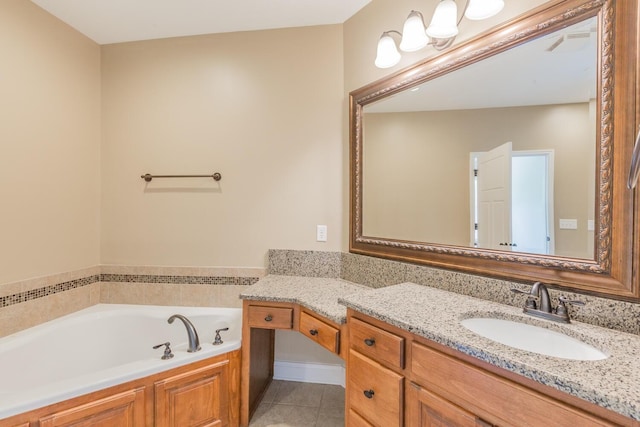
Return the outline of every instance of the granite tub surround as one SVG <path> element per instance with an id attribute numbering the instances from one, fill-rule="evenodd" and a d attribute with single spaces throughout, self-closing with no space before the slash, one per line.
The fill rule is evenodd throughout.
<path id="1" fill-rule="evenodd" d="M 348 282 L 340 279 L 273 275 L 268 275 L 250 287 L 240 293 L 240 298 L 246 300 L 295 303 L 307 308 L 338 324 L 344 324 L 346 320 L 346 307 L 338 303 L 339 297 L 354 293 L 366 293 L 372 289 L 368 287 Z"/>
<path id="2" fill-rule="evenodd" d="M 434 341 L 494 365 L 606 408 L 635 420 L 640 420 L 640 337 L 630 334 L 575 321 L 567 325 L 539 319 L 523 314 L 522 309 L 411 283 L 403 283 L 398 285 L 341 296 L 340 303 L 346 306 L 412 333 Z M 536 354 L 503 345 L 475 334 L 461 325 L 460 320 L 474 317 L 504 318 L 554 329 L 592 345 L 608 355 L 607 359 L 596 361 L 574 361 Z"/>

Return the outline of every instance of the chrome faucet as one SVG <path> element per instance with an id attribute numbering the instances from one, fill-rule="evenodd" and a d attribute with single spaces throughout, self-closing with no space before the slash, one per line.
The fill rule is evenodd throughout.
<path id="1" fill-rule="evenodd" d="M 523 312 L 531 315 L 549 320 L 566 323 L 570 323 L 570 316 L 565 304 L 578 305 L 585 305 L 584 301 L 570 300 L 562 295 L 558 299 L 558 304 L 555 309 L 552 308 L 550 296 L 546 285 L 540 282 L 536 282 L 532 287 L 530 292 L 523 291 L 512 287 L 511 291 L 528 295 Z"/>
<path id="2" fill-rule="evenodd" d="M 168 318 L 168 323 L 171 325 L 176 318 L 180 319 L 183 323 L 187 330 L 189 344 L 187 352 L 195 352 L 201 349 L 199 342 L 199 338 L 196 330 L 194 326 L 185 316 L 179 314 L 175 314 Z"/>

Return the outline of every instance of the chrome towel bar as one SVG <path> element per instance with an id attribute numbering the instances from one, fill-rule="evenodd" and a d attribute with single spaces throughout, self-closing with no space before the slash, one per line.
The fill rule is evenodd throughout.
<path id="1" fill-rule="evenodd" d="M 152 181 L 153 178 L 212 178 L 216 181 L 220 181 L 222 177 L 220 173 L 216 172 L 211 175 L 154 175 L 148 174 L 141 175 L 141 178 L 148 182 Z"/>

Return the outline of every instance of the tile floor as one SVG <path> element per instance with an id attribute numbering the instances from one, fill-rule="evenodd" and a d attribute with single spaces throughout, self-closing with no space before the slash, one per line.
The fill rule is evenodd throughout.
<path id="1" fill-rule="evenodd" d="M 345 391 L 343 387 L 336 385 L 319 384 L 274 380 L 269 387 L 263 399 L 251 420 L 250 427 L 344 427 L 344 403 Z"/>

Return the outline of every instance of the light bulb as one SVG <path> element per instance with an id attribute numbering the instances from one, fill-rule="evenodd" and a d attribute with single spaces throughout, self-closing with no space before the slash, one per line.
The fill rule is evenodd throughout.
<path id="1" fill-rule="evenodd" d="M 377 48 L 377 55 L 375 61 L 376 68 L 388 68 L 397 64 L 400 60 L 401 56 L 397 49 L 395 41 L 388 32 L 384 32 L 379 40 Z"/>
<path id="2" fill-rule="evenodd" d="M 489 18 L 499 13 L 503 9 L 504 5 L 504 0 L 470 0 L 465 13 L 465 17 L 471 20 L 480 20 Z"/>
<path id="3" fill-rule="evenodd" d="M 457 22 L 457 6 L 454 0 L 442 0 L 437 6 L 429 26 L 426 31 L 426 32 L 431 38 L 444 39 L 455 37 L 458 33 Z"/>
<path id="4" fill-rule="evenodd" d="M 419 12 L 412 10 L 404 24 L 401 42 L 399 47 L 402 51 L 409 52 L 413 52 L 421 49 L 427 45 L 429 41 L 429 39 L 426 33 L 422 16 Z"/>

